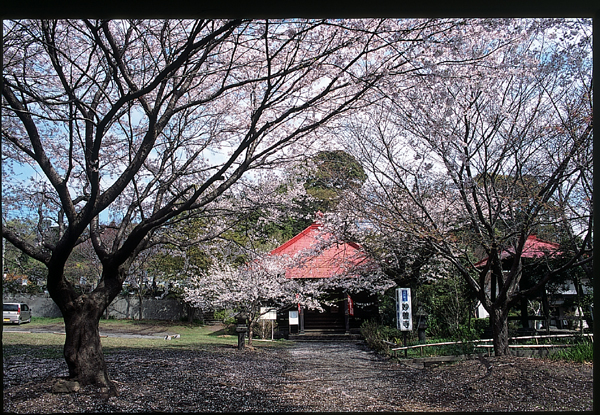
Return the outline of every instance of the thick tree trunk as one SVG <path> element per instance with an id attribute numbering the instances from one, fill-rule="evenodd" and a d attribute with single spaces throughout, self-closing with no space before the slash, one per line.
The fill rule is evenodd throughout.
<path id="1" fill-rule="evenodd" d="M 143 319 L 143 295 L 139 294 L 138 296 L 139 302 L 139 321 L 142 321 Z M 141 294 L 141 285 L 140 288 L 138 290 Z"/>
<path id="2" fill-rule="evenodd" d="M 112 278 L 106 278 L 108 271 L 104 271 L 103 277 L 94 291 L 88 294 L 78 294 L 70 283 L 64 279 L 61 266 L 57 266 L 58 272 L 53 273 L 49 266 L 48 287 L 50 295 L 61 311 L 65 324 L 65 333 L 64 355 L 69 371 L 69 387 L 62 392 L 75 392 L 77 386 L 94 385 L 99 386 L 102 393 L 112 396 L 118 395 L 115 385 L 110 380 L 103 354 L 99 331 L 99 322 L 100 318 L 110 303 L 120 292 L 122 285 L 120 278 L 114 278 L 118 271 L 114 272 Z"/>
<path id="3" fill-rule="evenodd" d="M 506 309 L 493 307 L 490 316 L 492 327 L 492 337 L 495 354 L 495 356 L 502 356 L 507 355 L 509 351 L 508 334 L 508 313 Z"/>
<path id="4" fill-rule="evenodd" d="M 189 324 L 193 323 L 194 319 L 195 316 L 197 312 L 195 308 L 190 304 L 185 302 L 185 306 L 187 311 L 187 320 Z M 201 323 L 205 323 L 204 322 L 202 314 L 202 310 L 198 313 L 200 317 Z"/>
<path id="5" fill-rule="evenodd" d="M 81 385 L 97 385 L 101 387 L 102 391 L 111 395 L 116 395 L 117 391 L 108 374 L 106 363 L 104 359 L 99 332 L 99 319 L 105 309 L 88 297 L 79 297 L 79 311 L 64 316 L 66 335 L 64 350 L 64 356 L 68 366 L 70 379 L 75 380 Z"/>

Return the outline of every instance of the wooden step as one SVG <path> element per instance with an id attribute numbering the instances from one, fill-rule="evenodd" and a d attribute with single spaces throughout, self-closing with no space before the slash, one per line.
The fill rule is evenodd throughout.
<path id="1" fill-rule="evenodd" d="M 359 334 L 332 333 L 318 333 L 314 332 L 310 333 L 305 331 L 305 334 L 289 334 L 289 340 L 298 341 L 311 341 L 330 342 L 345 341 L 362 341 L 363 337 Z"/>

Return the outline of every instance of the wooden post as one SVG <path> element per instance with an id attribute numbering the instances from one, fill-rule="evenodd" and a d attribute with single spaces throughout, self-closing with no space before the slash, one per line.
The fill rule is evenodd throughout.
<path id="1" fill-rule="evenodd" d="M 304 307 L 300 306 L 299 309 L 299 332 L 300 334 L 304 334 L 305 329 L 304 328 Z"/>
<path id="2" fill-rule="evenodd" d="M 545 320 L 544 321 L 545 330 L 548 334 L 550 331 L 550 320 L 549 301 L 545 286 L 542 289 L 542 302 L 543 312 Z"/>

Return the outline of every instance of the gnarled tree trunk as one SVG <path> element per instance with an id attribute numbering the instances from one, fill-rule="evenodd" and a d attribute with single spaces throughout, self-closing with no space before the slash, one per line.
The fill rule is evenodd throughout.
<path id="1" fill-rule="evenodd" d="M 110 284 L 107 284 L 107 276 L 104 272 L 101 281 L 92 293 L 84 294 L 77 294 L 71 284 L 64 279 L 61 273 L 53 274 L 49 272 L 49 282 L 48 287 L 50 295 L 61 311 L 64 319 L 66 336 L 64 347 L 64 355 L 69 371 L 69 380 L 76 381 L 80 386 L 91 385 L 96 385 L 100 387 L 102 392 L 112 396 L 118 395 L 117 389 L 109 377 L 103 354 L 99 331 L 99 322 L 100 318 L 110 303 L 120 291 L 119 278 L 109 278 Z"/>
<path id="2" fill-rule="evenodd" d="M 105 308 L 89 297 L 83 296 L 78 299 L 78 310 L 65 316 L 65 324 L 66 336 L 64 348 L 64 356 L 68 366 L 70 378 L 82 385 L 100 385 L 108 394 L 117 394 L 116 389 L 109 377 L 102 349 L 99 332 L 99 320 Z"/>

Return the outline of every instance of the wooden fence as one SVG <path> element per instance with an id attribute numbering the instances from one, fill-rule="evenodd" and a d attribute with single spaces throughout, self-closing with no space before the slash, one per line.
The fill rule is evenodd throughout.
<path id="1" fill-rule="evenodd" d="M 572 337 L 580 337 L 578 336 L 589 337 L 593 342 L 593 334 L 560 334 L 556 335 L 525 336 L 517 337 L 513 337 L 509 338 L 509 341 L 531 340 L 535 340 L 537 344 L 525 345 L 516 344 L 512 345 L 509 345 L 509 348 L 556 348 L 573 346 L 573 344 L 538 344 L 539 339 L 561 338 Z M 493 339 L 482 339 L 480 340 L 445 342 L 426 344 L 422 344 L 400 347 L 395 347 L 391 349 L 393 355 L 395 356 L 399 351 L 420 348 L 420 355 L 423 356 L 423 350 L 425 347 L 446 346 L 450 345 L 471 344 L 476 348 L 483 348 L 488 350 L 488 354 L 489 356 L 494 346 L 491 344 L 482 344 L 485 343 L 491 343 Z M 397 344 L 395 343 L 384 341 L 384 343 L 393 346 L 397 346 Z"/>

